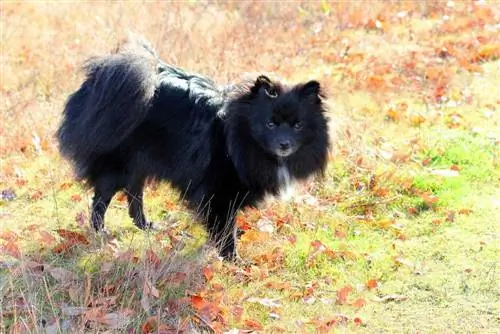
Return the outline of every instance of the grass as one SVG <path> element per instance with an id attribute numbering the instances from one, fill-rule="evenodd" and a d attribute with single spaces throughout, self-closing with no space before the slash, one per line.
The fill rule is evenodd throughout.
<path id="1" fill-rule="evenodd" d="M 291 4 L 235 3 L 205 4 L 194 0 L 188 4 L 67 4 L 2 3 L 0 165 L 0 333 L 206 332 L 224 332 L 235 328 L 270 333 L 329 332 L 394 333 L 492 333 L 500 328 L 498 275 L 499 185 L 498 151 L 499 41 L 493 27 L 499 14 L 497 6 L 455 1 L 454 7 L 438 2 L 299 2 Z M 238 79 L 245 72 L 275 72 L 291 81 L 318 78 L 328 90 L 333 147 L 326 175 L 300 186 L 294 199 L 286 202 L 272 199 L 239 215 L 238 220 L 246 229 L 238 245 L 242 263 L 222 263 L 205 243 L 206 234 L 187 211 L 168 184 L 150 184 L 145 195 L 147 215 L 160 226 L 157 231 L 138 232 L 127 215 L 126 202 L 121 195 L 114 199 L 107 216 L 108 234 L 95 235 L 88 225 L 88 208 L 92 192 L 74 180 L 70 165 L 58 155 L 53 135 L 66 97 L 82 80 L 77 66 L 88 56 L 109 52 L 129 27 L 150 39 L 164 59 L 227 83 Z"/>

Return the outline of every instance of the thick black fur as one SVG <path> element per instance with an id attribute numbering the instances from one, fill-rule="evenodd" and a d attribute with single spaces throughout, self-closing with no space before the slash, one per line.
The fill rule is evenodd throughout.
<path id="1" fill-rule="evenodd" d="M 162 62 L 145 43 L 136 51 L 123 51 L 99 58 L 92 59 L 84 66 L 86 77 L 80 88 L 69 97 L 57 135 L 61 153 L 74 163 L 78 177 L 86 180 L 94 189 L 91 223 L 96 230 L 103 229 L 105 212 L 114 194 L 122 189 L 126 191 L 129 204 L 129 215 L 141 230 L 150 226 L 143 212 L 143 187 L 147 179 L 167 180 L 180 191 L 191 207 L 197 212 L 207 228 L 211 240 L 216 241 L 220 254 L 225 258 L 233 258 L 235 254 L 235 213 L 237 209 L 255 204 L 267 194 L 276 194 L 288 179 L 303 179 L 315 173 L 321 173 L 325 167 L 329 142 L 320 83 L 313 81 L 289 87 L 261 76 L 250 82 L 219 88 L 212 80 L 197 74 L 191 74 Z"/>

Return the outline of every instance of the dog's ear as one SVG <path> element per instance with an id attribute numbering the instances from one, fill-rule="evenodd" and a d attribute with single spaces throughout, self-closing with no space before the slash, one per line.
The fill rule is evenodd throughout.
<path id="1" fill-rule="evenodd" d="M 314 102 L 315 103 L 320 103 L 322 98 L 324 98 L 321 87 L 319 82 L 315 80 L 312 80 L 300 86 L 299 85 L 298 93 L 302 100 L 303 99 L 309 99 L 309 100 Z"/>
<path id="2" fill-rule="evenodd" d="M 268 77 L 264 75 L 259 75 L 261 76 L 258 76 L 254 83 L 254 84 L 251 88 L 251 94 L 256 95 L 263 90 L 266 94 L 267 95 L 272 98 L 276 98 L 277 96 L 277 91 L 274 84 L 273 83 Z"/>

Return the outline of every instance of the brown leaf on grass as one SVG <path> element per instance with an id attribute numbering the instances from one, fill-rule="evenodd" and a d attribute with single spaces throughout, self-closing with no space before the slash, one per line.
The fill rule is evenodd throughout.
<path id="1" fill-rule="evenodd" d="M 455 221 L 455 211 L 448 211 L 446 215 L 446 222 L 450 222 L 451 223 Z"/>
<path id="2" fill-rule="evenodd" d="M 457 212 L 461 215 L 468 215 L 472 213 L 473 211 L 472 209 L 468 208 L 464 208 L 462 209 L 461 209 Z"/>
<path id="3" fill-rule="evenodd" d="M 247 318 L 244 322 L 244 324 L 245 328 L 253 330 L 263 330 L 263 326 L 258 322 L 254 320 L 248 319 Z"/>
<path id="4" fill-rule="evenodd" d="M 377 280 L 371 279 L 372 280 L 368 280 L 365 285 L 369 289 L 373 289 L 377 287 L 378 285 L 378 284 Z"/>
<path id="5" fill-rule="evenodd" d="M 141 334 L 143 334 L 156 333 L 158 328 L 158 316 L 149 316 L 142 325 L 141 328 Z"/>
<path id="6" fill-rule="evenodd" d="M 155 268 L 157 268 L 160 266 L 161 262 L 160 258 L 158 256 L 153 250 L 149 249 L 147 250 L 146 251 L 146 262 L 151 265 Z"/>
<path id="7" fill-rule="evenodd" d="M 115 305 L 117 300 L 117 296 L 110 296 L 108 297 L 102 297 L 94 299 L 89 302 L 87 306 L 95 308 L 102 308 L 106 309 Z"/>
<path id="8" fill-rule="evenodd" d="M 38 200 L 42 197 L 43 193 L 39 190 L 37 190 L 33 192 L 30 195 L 30 199 L 34 201 Z"/>
<path id="9" fill-rule="evenodd" d="M 57 229 L 56 231 L 62 238 L 71 243 L 76 244 L 83 244 L 88 245 L 89 243 L 88 239 L 82 234 L 77 232 L 63 229 Z"/>
<path id="10" fill-rule="evenodd" d="M 75 221 L 77 222 L 78 226 L 82 227 L 87 225 L 86 220 L 87 222 L 87 218 L 85 212 L 78 212 L 75 217 Z"/>
<path id="11" fill-rule="evenodd" d="M 172 273 L 166 278 L 163 281 L 165 284 L 166 285 L 170 287 L 176 287 L 182 284 L 186 280 L 187 274 L 183 272 L 175 272 L 173 273 Z"/>
<path id="12" fill-rule="evenodd" d="M 347 235 L 346 231 L 344 230 L 343 230 L 336 228 L 335 231 L 335 236 L 340 239 L 345 239 Z"/>
<path id="13" fill-rule="evenodd" d="M 160 295 L 158 290 L 153 284 L 150 280 L 146 279 L 144 280 L 143 289 L 143 295 L 152 296 L 152 297 L 159 298 Z"/>
<path id="14" fill-rule="evenodd" d="M 107 313 L 101 308 L 96 308 L 85 312 L 84 316 L 85 322 L 90 321 L 98 323 L 103 325 L 111 329 L 120 329 L 126 327 L 130 323 L 132 316 L 135 312 L 131 310 L 121 310 L 117 312 Z"/>
<path id="15" fill-rule="evenodd" d="M 361 318 L 357 317 L 353 319 L 354 324 L 359 326 L 364 324 L 363 323 L 363 322 Z"/>
<path id="16" fill-rule="evenodd" d="M 387 302 L 391 302 L 395 301 L 396 302 L 405 301 L 409 298 L 407 296 L 394 294 L 393 295 L 389 295 L 382 297 L 376 297 L 372 299 L 376 302 L 381 302 L 385 303 Z"/>
<path id="17" fill-rule="evenodd" d="M 77 194 L 75 194 L 71 196 L 71 201 L 76 202 L 80 202 L 82 199 L 81 195 Z"/>
<path id="18" fill-rule="evenodd" d="M 414 113 L 409 115 L 409 121 L 412 126 L 419 126 L 426 121 L 425 117 L 420 114 Z"/>
<path id="19" fill-rule="evenodd" d="M 206 302 L 204 298 L 202 296 L 198 295 L 192 295 L 190 298 L 190 302 L 192 307 L 197 310 L 199 310 L 203 308 L 206 304 Z"/>
<path id="20" fill-rule="evenodd" d="M 350 304 L 350 305 L 354 307 L 361 308 L 365 306 L 366 305 L 366 301 L 363 299 L 362 298 L 358 298 L 357 300 Z"/>
<path id="21" fill-rule="evenodd" d="M 48 232 L 44 230 L 41 230 L 37 233 L 39 233 L 40 237 L 39 241 L 43 244 L 47 246 L 52 246 L 57 240 L 53 235 Z"/>
<path id="22" fill-rule="evenodd" d="M 211 281 L 214 275 L 212 270 L 210 266 L 205 266 L 203 269 L 203 274 L 205 278 L 207 281 Z"/>
<path id="23" fill-rule="evenodd" d="M 240 239 L 242 243 L 262 242 L 268 240 L 270 236 L 271 235 L 267 232 L 258 231 L 252 230 L 248 230 L 242 235 Z"/>
<path id="24" fill-rule="evenodd" d="M 272 282 L 267 282 L 265 286 L 267 287 L 265 288 L 280 290 L 288 290 L 291 288 L 291 284 L 288 282 L 284 282 L 270 281 Z"/>
<path id="25" fill-rule="evenodd" d="M 16 243 L 12 241 L 8 241 L 7 243 L 1 246 L 0 245 L 0 250 L 6 254 L 18 259 L 21 259 L 21 253 L 19 248 Z"/>
<path id="26" fill-rule="evenodd" d="M 240 322 L 241 320 L 242 314 L 243 316 L 244 309 L 242 306 L 238 305 L 233 305 L 235 306 L 232 306 L 230 311 L 231 313 L 234 317 L 236 322 Z"/>
<path id="27" fill-rule="evenodd" d="M 13 231 L 7 230 L 0 232 L 0 239 L 2 239 L 6 241 L 16 241 L 18 238 L 19 240 L 19 235 Z"/>
<path id="28" fill-rule="evenodd" d="M 57 254 L 66 254 L 70 252 L 75 246 L 75 245 L 73 242 L 69 241 L 64 241 L 60 243 L 53 248 L 52 249 L 53 252 Z"/>
<path id="29" fill-rule="evenodd" d="M 337 297 L 336 301 L 338 305 L 339 304 L 342 305 L 347 303 L 347 298 L 349 294 L 353 289 L 351 286 L 345 286 L 337 291 Z"/>
<path id="30" fill-rule="evenodd" d="M 78 280 L 77 279 L 77 275 L 74 273 L 66 269 L 58 267 L 54 267 L 56 268 L 49 268 L 48 270 L 52 277 L 53 277 L 58 281 L 62 283 L 65 283 Z"/>

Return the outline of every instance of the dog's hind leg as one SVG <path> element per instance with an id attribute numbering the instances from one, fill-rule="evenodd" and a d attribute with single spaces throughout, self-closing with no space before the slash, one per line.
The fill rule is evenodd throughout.
<path id="1" fill-rule="evenodd" d="M 121 188 L 118 183 L 114 175 L 106 175 L 96 180 L 94 187 L 94 195 L 93 199 L 92 208 L 91 223 L 95 230 L 100 231 L 104 226 L 104 217 L 111 200 L 117 191 Z"/>
<path id="2" fill-rule="evenodd" d="M 238 256 L 236 248 L 236 243 L 237 231 L 235 221 L 235 212 L 229 212 L 219 211 L 213 207 L 206 218 L 206 222 L 209 234 L 209 239 L 216 244 L 215 245 L 219 252 L 219 255 L 226 260 L 233 260 Z"/>
<path id="3" fill-rule="evenodd" d="M 143 205 L 143 194 L 144 180 L 137 180 L 130 183 L 126 188 L 127 196 L 129 207 L 129 216 L 133 219 L 134 223 L 137 227 L 141 229 L 145 229 L 151 227 L 151 224 L 147 222 L 144 212 Z"/>

